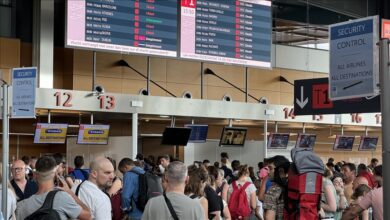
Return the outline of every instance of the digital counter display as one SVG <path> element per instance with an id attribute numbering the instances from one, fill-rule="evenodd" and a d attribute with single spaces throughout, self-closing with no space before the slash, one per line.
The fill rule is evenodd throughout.
<path id="1" fill-rule="evenodd" d="M 250 66 L 271 68 L 271 23 L 272 19 L 271 14 L 271 1 L 249 0 L 181 0 L 181 34 L 180 57 L 184 58 Z"/>
<path id="2" fill-rule="evenodd" d="M 127 53 L 136 53 L 172 57 L 177 57 L 177 22 L 178 4 L 177 0 L 77 0 L 68 0 L 67 5 L 67 38 L 66 43 L 68 47 L 72 47 L 97 50 L 106 50 Z"/>

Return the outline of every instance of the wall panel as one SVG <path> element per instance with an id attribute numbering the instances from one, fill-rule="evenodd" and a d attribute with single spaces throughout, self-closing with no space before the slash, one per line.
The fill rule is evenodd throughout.
<path id="1" fill-rule="evenodd" d="M 193 99 L 200 99 L 201 95 L 201 90 L 200 85 L 187 84 L 175 83 L 167 83 L 167 88 L 170 92 L 174 93 L 177 97 L 182 97 L 183 93 L 186 91 L 187 91 L 191 92 Z"/>
<path id="2" fill-rule="evenodd" d="M 200 85 L 201 83 L 201 76 L 200 72 L 201 70 L 201 66 L 199 62 L 183 61 L 173 59 L 169 59 L 167 63 L 167 79 L 166 79 L 168 82 L 186 84 L 191 84 Z"/>
<path id="3" fill-rule="evenodd" d="M 150 66 L 151 80 L 156 81 L 163 82 L 167 81 L 167 73 L 170 71 L 167 71 L 168 62 L 169 63 L 172 61 L 169 59 L 167 59 L 155 57 L 151 57 L 150 60 Z M 147 72 L 145 72 L 145 75 L 147 75 Z"/>
<path id="4" fill-rule="evenodd" d="M 73 73 L 79 75 L 83 75 L 87 76 L 92 77 L 93 67 L 93 53 L 92 51 L 84 50 L 74 49 L 73 62 L 74 68 Z"/>
<path id="5" fill-rule="evenodd" d="M 122 78 L 122 68 L 115 63 L 122 59 L 122 55 L 121 54 L 113 53 L 108 53 L 99 52 L 96 56 L 96 75 L 97 77 L 116 78 Z"/>
<path id="6" fill-rule="evenodd" d="M 309 79 L 313 78 L 313 73 L 311 72 L 305 72 L 293 70 L 283 69 L 281 69 L 280 74 L 293 84 L 294 84 L 294 80 L 303 79 Z M 285 82 L 281 82 L 281 92 L 293 93 L 294 91 L 294 86 L 291 85 Z"/>
<path id="7" fill-rule="evenodd" d="M 248 72 L 248 85 L 249 89 L 252 89 L 270 91 L 278 92 L 280 91 L 281 83 L 279 82 L 280 70 L 280 69 L 275 68 L 272 70 L 258 69 L 254 68 L 250 68 Z"/>
<path id="8" fill-rule="evenodd" d="M 13 68 L 20 67 L 20 47 L 21 49 L 20 41 L 19 39 L 3 38 L 0 37 L 0 68 Z"/>
<path id="9" fill-rule="evenodd" d="M 92 90 L 92 77 L 83 75 L 73 75 L 73 90 L 90 91 Z"/>
<path id="10" fill-rule="evenodd" d="M 125 60 L 129 65 L 141 73 L 145 76 L 147 75 L 147 58 L 146 56 L 130 55 L 122 55 L 122 57 L 121 59 Z M 123 67 L 122 70 L 123 74 L 123 78 L 130 79 L 136 79 L 141 80 L 146 79 L 131 69 L 127 67 Z"/>
<path id="11" fill-rule="evenodd" d="M 268 104 L 281 104 L 281 100 L 280 93 L 278 92 L 265 90 L 255 89 L 251 89 L 248 91 L 250 95 L 254 96 L 257 100 L 252 99 L 254 98 L 248 97 L 248 102 L 253 103 L 258 103 L 258 101 L 261 97 L 265 97 L 269 100 Z"/>

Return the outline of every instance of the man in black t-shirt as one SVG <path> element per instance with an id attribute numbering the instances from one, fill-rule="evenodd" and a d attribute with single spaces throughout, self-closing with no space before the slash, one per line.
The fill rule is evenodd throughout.
<path id="1" fill-rule="evenodd" d="M 12 166 L 11 170 L 13 179 L 10 181 L 13 188 L 17 197 L 17 202 L 19 202 L 23 200 L 28 198 L 33 195 L 38 191 L 38 186 L 36 182 L 35 181 L 31 181 L 26 178 L 26 164 L 21 160 L 17 160 L 12 163 Z"/>

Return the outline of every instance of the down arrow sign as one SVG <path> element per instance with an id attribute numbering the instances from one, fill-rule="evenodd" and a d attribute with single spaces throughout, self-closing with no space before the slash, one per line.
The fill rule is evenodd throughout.
<path id="1" fill-rule="evenodd" d="M 296 103 L 298 104 L 301 109 L 303 109 L 308 102 L 308 98 L 307 98 L 304 100 L 303 101 L 304 97 L 304 88 L 303 86 L 299 87 L 301 88 L 301 96 L 300 100 L 298 99 L 296 99 Z"/>

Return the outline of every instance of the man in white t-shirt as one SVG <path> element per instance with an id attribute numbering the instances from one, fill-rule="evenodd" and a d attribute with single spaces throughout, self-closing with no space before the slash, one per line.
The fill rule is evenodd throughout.
<path id="1" fill-rule="evenodd" d="M 102 190 L 106 188 L 111 185 L 114 178 L 114 169 L 112 163 L 107 159 L 103 157 L 98 157 L 91 162 L 90 166 L 90 170 L 89 179 L 79 184 L 72 187 L 72 191 L 87 205 L 91 212 L 92 219 L 99 220 L 106 220 L 112 218 L 111 213 L 111 205 L 110 198 Z"/>

